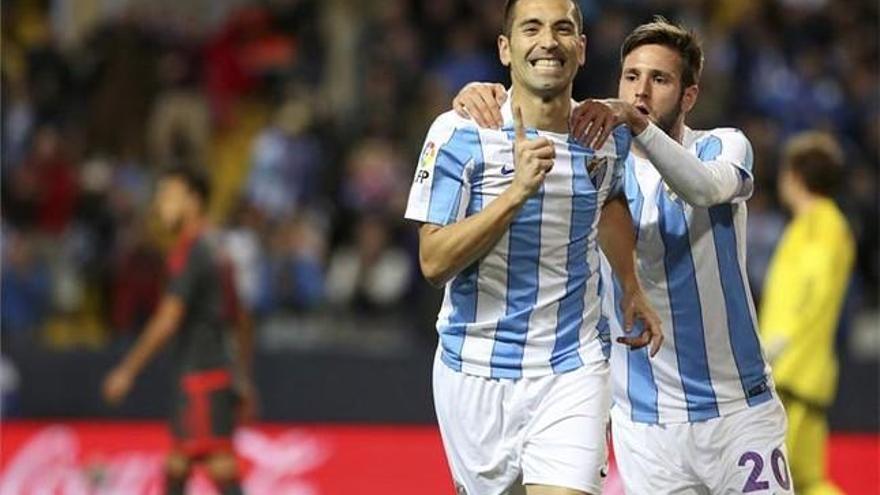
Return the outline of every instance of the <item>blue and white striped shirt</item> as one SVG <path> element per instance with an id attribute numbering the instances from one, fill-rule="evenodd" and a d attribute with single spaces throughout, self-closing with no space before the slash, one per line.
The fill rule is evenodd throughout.
<path id="1" fill-rule="evenodd" d="M 443 363 L 455 370 L 484 377 L 513 379 L 567 372 L 606 358 L 607 324 L 601 313 L 597 226 L 601 207 L 610 195 L 621 193 L 623 165 L 631 143 L 628 130 L 620 126 L 600 151 L 582 147 L 564 134 L 527 130 L 529 137 L 540 135 L 552 140 L 556 148 L 555 164 L 540 190 L 526 201 L 498 243 L 482 258 L 456 275 L 446 286 L 444 298 L 437 322 Z M 474 123 L 449 112 L 437 117 L 428 134 L 410 193 L 406 218 L 420 222 L 447 225 L 479 212 L 513 183 L 513 131 L 509 101 L 501 110 L 507 123 L 502 130 L 480 129 Z"/>
<path id="2" fill-rule="evenodd" d="M 631 351 L 622 346 L 614 346 L 611 359 L 614 403 L 636 422 L 657 423 L 695 422 L 710 419 L 762 403 L 770 399 L 773 387 L 758 339 L 755 311 L 746 275 L 746 201 L 752 192 L 752 150 L 747 138 L 739 130 L 722 128 L 709 131 L 686 130 L 682 144 L 703 162 L 722 161 L 733 165 L 740 171 L 741 185 L 730 202 L 706 208 L 694 207 L 678 198 L 647 159 L 630 156 L 625 165 L 624 189 L 637 231 L 637 269 L 647 296 L 662 320 L 665 341 L 658 355 L 649 360 L 646 349 Z M 607 290 L 603 310 L 609 315 L 613 339 L 621 335 L 619 311 L 616 306 L 620 291 Z M 605 262 L 602 269 L 604 280 L 609 280 L 610 270 Z"/>

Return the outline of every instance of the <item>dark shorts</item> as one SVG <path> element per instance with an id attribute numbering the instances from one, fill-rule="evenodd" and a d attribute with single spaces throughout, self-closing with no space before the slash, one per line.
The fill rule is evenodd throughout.
<path id="1" fill-rule="evenodd" d="M 232 452 L 232 435 L 235 423 L 235 412 L 238 399 L 233 387 L 231 373 L 225 369 L 212 369 L 186 373 L 181 376 L 176 388 L 176 396 L 171 417 L 171 426 L 176 448 L 191 457 L 199 457 L 214 453 L 225 452 Z"/>

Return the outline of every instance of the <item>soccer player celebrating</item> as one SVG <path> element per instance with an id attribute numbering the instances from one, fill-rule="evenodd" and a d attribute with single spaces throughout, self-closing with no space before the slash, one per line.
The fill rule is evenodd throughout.
<path id="1" fill-rule="evenodd" d="M 793 215 L 773 258 L 766 283 L 760 314 L 763 340 L 778 391 L 787 411 L 789 428 L 787 443 L 795 489 L 801 495 L 821 495 L 842 493 L 825 477 L 827 430 L 826 411 L 834 397 L 837 384 L 837 365 L 834 349 L 834 338 L 855 256 L 854 240 L 844 216 L 831 198 L 843 176 L 843 152 L 830 134 L 807 132 L 791 138 L 785 147 L 778 181 L 780 198 Z"/>
<path id="2" fill-rule="evenodd" d="M 428 133 L 410 194 L 406 217 L 420 223 L 420 264 L 425 277 L 435 285 L 445 284 L 444 300 L 437 321 L 440 342 L 434 366 L 433 385 L 436 411 L 445 450 L 459 494 L 486 495 L 503 494 L 520 480 L 529 495 L 600 493 L 605 458 L 605 429 L 609 404 L 607 359 L 603 351 L 608 323 L 601 315 L 598 239 L 618 274 L 622 289 L 622 308 L 628 326 L 637 317 L 647 330 L 628 344 L 658 348 L 662 340 L 658 319 L 646 302 L 635 272 L 632 218 L 619 191 L 622 167 L 630 146 L 628 131 L 621 126 L 603 148 L 594 151 L 569 139 L 572 80 L 585 59 L 585 40 L 578 3 L 571 0 L 509 0 L 505 7 L 504 30 L 497 40 L 501 63 L 510 67 L 512 82 L 510 101 L 500 111 L 504 121 L 501 130 L 482 129 L 451 111 L 437 117 Z"/>
<path id="3" fill-rule="evenodd" d="M 173 341 L 173 408 L 170 419 L 175 445 L 166 465 L 166 494 L 182 495 L 193 461 L 204 461 L 209 475 L 222 495 L 242 494 L 238 469 L 231 442 L 236 402 L 242 408 L 241 413 L 246 416 L 252 413 L 253 395 L 249 377 L 251 353 L 251 328 L 245 312 L 239 309 L 230 265 L 205 229 L 205 217 L 210 191 L 208 179 L 198 169 L 181 167 L 167 170 L 159 180 L 155 201 L 160 222 L 174 233 L 176 243 L 168 258 L 169 281 L 166 294 L 138 340 L 119 365 L 107 375 L 103 385 L 103 395 L 110 404 L 117 404 L 126 396 L 140 371 L 168 341 Z M 226 337 L 231 323 L 236 329 L 240 377 L 239 388 L 233 383 L 232 360 L 228 352 Z"/>
<path id="4" fill-rule="evenodd" d="M 785 447 L 786 418 L 760 347 L 755 313 L 745 273 L 746 201 L 753 191 L 752 152 L 748 139 L 737 129 L 694 130 L 685 125 L 686 116 L 696 103 L 703 59 L 701 46 L 693 33 L 660 18 L 638 27 L 625 40 L 622 47 L 618 100 L 588 101 L 573 111 L 573 133 L 585 142 L 603 138 L 614 125 L 626 123 L 633 138 L 633 152 L 625 164 L 624 191 L 637 228 L 638 273 L 650 302 L 657 309 L 664 327 L 670 330 L 655 360 L 642 351 L 612 350 L 612 435 L 618 463 L 627 494 L 792 492 Z M 454 109 L 472 114 L 481 125 L 493 126 L 493 115 L 504 96 L 503 85 L 471 84 L 454 99 Z M 621 335 L 617 318 L 611 318 L 612 333 Z M 607 290 L 606 297 L 615 299 L 619 290 Z M 612 280 L 606 271 L 602 280 Z"/>

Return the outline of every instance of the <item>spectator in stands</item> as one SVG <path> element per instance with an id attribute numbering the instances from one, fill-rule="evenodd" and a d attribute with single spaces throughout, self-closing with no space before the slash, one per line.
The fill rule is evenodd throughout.
<path id="1" fill-rule="evenodd" d="M 355 230 L 354 241 L 337 249 L 330 261 L 327 278 L 327 298 L 336 307 L 348 307 L 360 312 L 371 313 L 386 312 L 400 306 L 413 282 L 412 263 L 407 253 L 393 243 L 388 218 L 372 215 L 365 215 L 358 222 Z"/>
<path id="2" fill-rule="evenodd" d="M 260 133 L 254 143 L 250 171 L 246 187 L 247 200 L 272 223 L 279 223 L 293 218 L 300 208 L 316 195 L 322 172 L 322 151 L 318 141 L 309 130 L 312 120 L 312 111 L 309 103 L 300 96 L 292 96 L 284 101 L 274 116 L 272 124 Z"/>
<path id="3" fill-rule="evenodd" d="M 16 338 L 21 335 L 38 329 L 47 315 L 51 294 L 50 275 L 44 260 L 40 259 L 33 242 L 27 236 L 4 227 L 2 251 L 2 273 L 0 287 L 0 305 L 3 309 L 0 313 L 0 325 L 6 338 Z"/>
<path id="4" fill-rule="evenodd" d="M 307 311 L 316 309 L 324 300 L 324 263 L 327 247 L 325 232 L 318 218 L 308 214 L 302 214 L 283 224 L 271 234 L 270 244 L 262 275 L 263 283 L 261 299 L 256 306 L 262 311 L 283 310 Z"/>

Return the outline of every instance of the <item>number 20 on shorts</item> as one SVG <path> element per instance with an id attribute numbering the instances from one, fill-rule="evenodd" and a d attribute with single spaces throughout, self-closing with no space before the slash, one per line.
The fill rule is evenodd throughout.
<path id="1" fill-rule="evenodd" d="M 763 474 L 765 463 L 764 459 L 759 453 L 752 451 L 747 451 L 739 458 L 738 465 L 741 467 L 751 463 L 751 471 L 743 487 L 743 493 L 749 493 L 767 490 L 770 488 L 770 482 L 763 478 Z M 779 487 L 785 490 L 790 490 L 791 486 L 791 481 L 788 472 L 787 462 L 782 451 L 778 447 L 772 451 L 770 458 L 770 464 L 773 476 Z"/>

